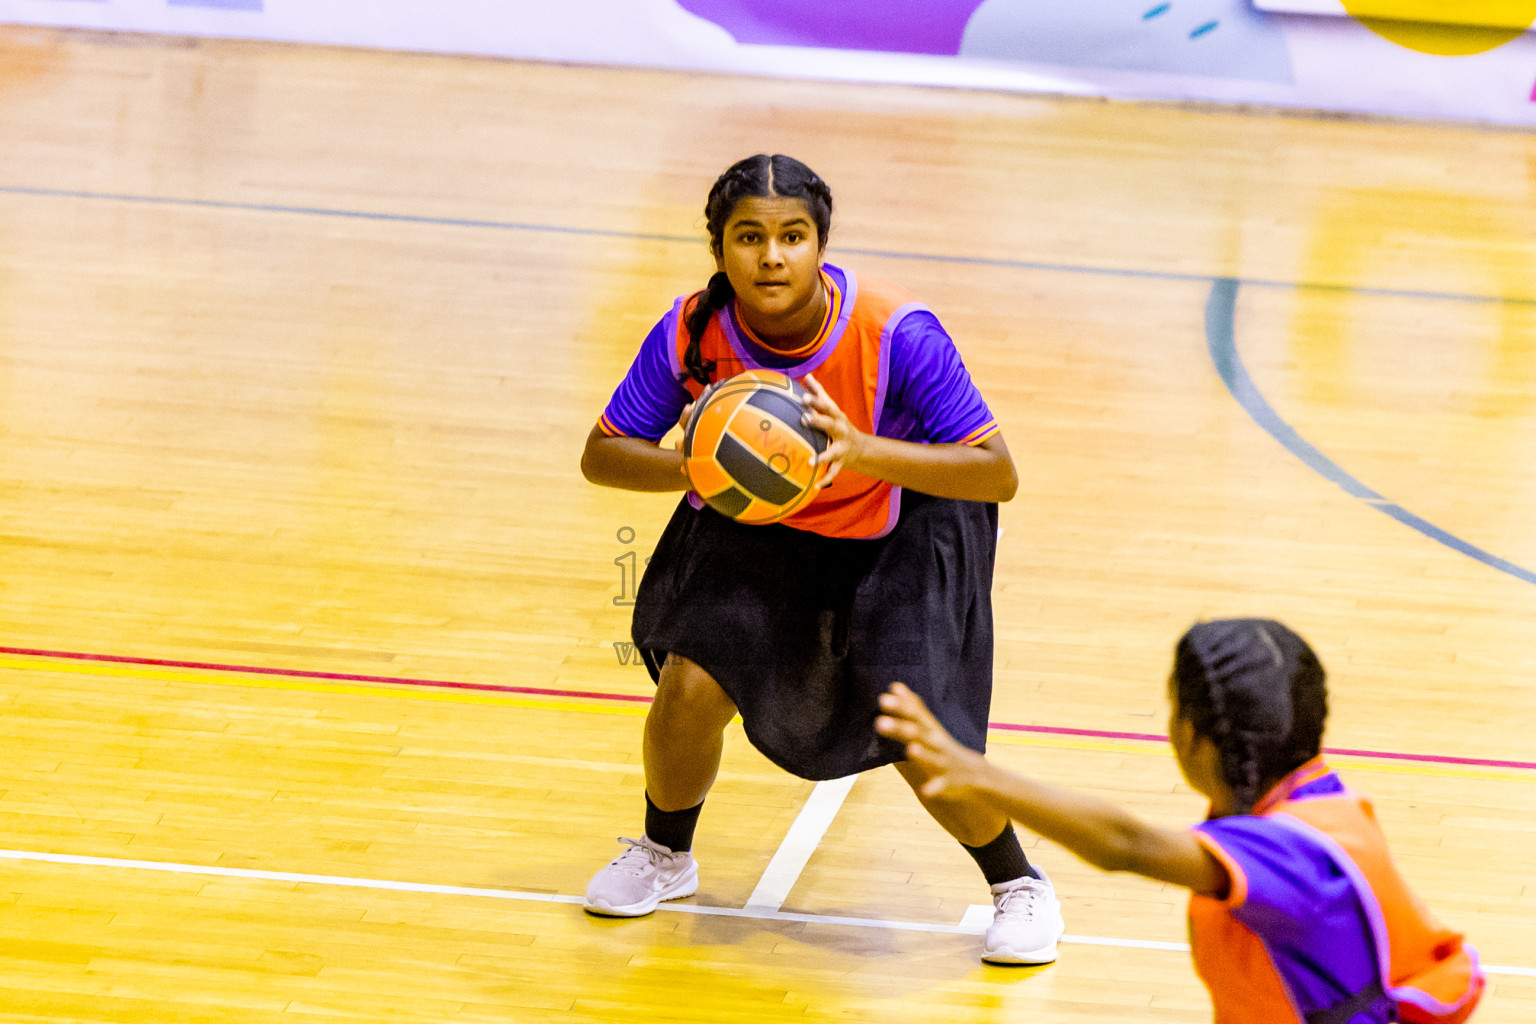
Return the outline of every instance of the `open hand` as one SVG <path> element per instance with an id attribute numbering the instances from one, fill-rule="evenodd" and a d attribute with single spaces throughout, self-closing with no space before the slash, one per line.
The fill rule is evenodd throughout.
<path id="1" fill-rule="evenodd" d="M 684 445 L 684 441 L 688 427 L 692 414 L 697 402 L 690 402 L 682 409 L 679 420 L 678 425 L 684 433 L 673 444 L 674 449 L 681 450 Z"/>
<path id="2" fill-rule="evenodd" d="M 707 401 L 712 391 L 719 382 L 715 382 L 705 386 L 698 398 L 687 403 L 680 412 L 678 426 L 683 431 L 685 436 L 695 410 Z M 683 446 L 683 438 L 679 438 L 674 444 L 675 449 L 681 450 Z"/>
<path id="3" fill-rule="evenodd" d="M 882 735 L 906 744 L 906 757 L 930 778 L 920 788 L 921 795 L 928 797 L 946 796 L 951 797 L 963 796 L 966 791 L 980 788 L 989 767 L 983 756 L 961 745 L 946 731 L 918 696 L 902 683 L 895 681 L 879 701 L 883 714 L 876 719 L 875 728 Z"/>
<path id="4" fill-rule="evenodd" d="M 824 488 L 830 485 L 844 464 L 855 462 L 862 453 L 864 435 L 854 427 L 847 417 L 813 376 L 808 375 L 802 379 L 808 393 L 802 401 L 804 412 L 801 423 L 818 428 L 828 435 L 829 446 L 815 458 L 815 465 L 829 467 L 818 486 Z"/>

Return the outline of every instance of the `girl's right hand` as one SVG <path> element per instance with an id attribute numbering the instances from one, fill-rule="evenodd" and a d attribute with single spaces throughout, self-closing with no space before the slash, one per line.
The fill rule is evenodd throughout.
<path id="1" fill-rule="evenodd" d="M 684 406 L 679 418 L 678 425 L 683 431 L 686 436 L 687 430 L 692 413 L 697 403 L 691 402 Z M 684 442 L 682 436 L 674 442 L 674 449 L 681 450 Z"/>
<path id="2" fill-rule="evenodd" d="M 706 401 L 717 382 L 709 384 L 705 387 L 698 398 L 686 404 L 680 414 L 678 426 L 686 433 L 694 411 L 697 407 Z M 679 439 L 673 447 L 681 449 L 683 440 Z"/>

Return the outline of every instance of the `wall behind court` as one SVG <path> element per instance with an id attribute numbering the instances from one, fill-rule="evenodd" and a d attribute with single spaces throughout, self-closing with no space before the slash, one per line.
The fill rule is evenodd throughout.
<path id="1" fill-rule="evenodd" d="M 1360 113 L 1473 120 L 1516 125 L 1536 125 L 1536 0 L 823 0 L 314 0 L 0 0 L 0 22 L 319 43 L 510 57 L 1149 99 L 1259 103 Z"/>

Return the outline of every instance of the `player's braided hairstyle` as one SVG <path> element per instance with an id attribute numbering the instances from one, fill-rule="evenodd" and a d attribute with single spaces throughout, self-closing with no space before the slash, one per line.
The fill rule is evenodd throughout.
<path id="1" fill-rule="evenodd" d="M 1177 644 L 1173 673 L 1177 692 L 1178 716 L 1190 722 L 1197 733 L 1210 739 L 1219 751 L 1223 778 L 1232 791 L 1236 813 L 1249 813 L 1269 787 L 1319 753 L 1326 711 L 1325 671 L 1313 651 L 1299 636 L 1277 621 L 1262 619 L 1232 619 L 1200 623 L 1190 628 Z"/>
<path id="2" fill-rule="evenodd" d="M 724 230 L 738 202 L 746 197 L 797 198 L 804 202 L 816 225 L 820 245 L 825 247 L 829 234 L 833 202 L 830 189 L 818 175 L 803 163 L 785 155 L 759 154 L 737 162 L 720 175 L 710 190 L 705 209 L 711 252 L 718 257 L 723 252 Z M 734 297 L 734 290 L 725 272 L 717 272 L 710 279 L 706 289 L 695 302 L 686 319 L 690 341 L 683 358 L 685 376 L 707 386 L 715 366 L 713 361 L 702 359 L 700 348 L 702 338 L 710 320 L 717 311 L 728 306 Z"/>

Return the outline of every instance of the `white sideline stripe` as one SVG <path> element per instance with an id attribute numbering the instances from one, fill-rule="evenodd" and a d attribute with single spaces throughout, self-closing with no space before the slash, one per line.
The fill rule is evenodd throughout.
<path id="1" fill-rule="evenodd" d="M 840 779 L 818 782 L 799 813 L 746 903 L 744 910 L 761 913 L 776 913 L 780 909 L 852 788 L 857 776 L 851 775 Z"/>
<path id="2" fill-rule="evenodd" d="M 31 861 L 59 864 L 335 886 L 391 891 L 470 896 L 506 900 L 580 905 L 585 899 L 579 896 L 285 872 L 12 850 L 0 850 L 0 860 Z M 797 913 L 662 902 L 657 910 L 698 915 L 946 934 L 969 934 L 961 926 Z M 1063 935 L 1060 941 L 1077 944 L 1187 952 L 1188 944 L 1123 938 Z M 1536 977 L 1536 968 L 1484 965 L 1483 970 L 1490 974 Z"/>
<path id="3" fill-rule="evenodd" d="M 958 927 L 961 932 L 980 935 L 986 932 L 994 919 L 995 905 L 991 904 L 974 904 L 969 906 L 963 915 Z"/>

